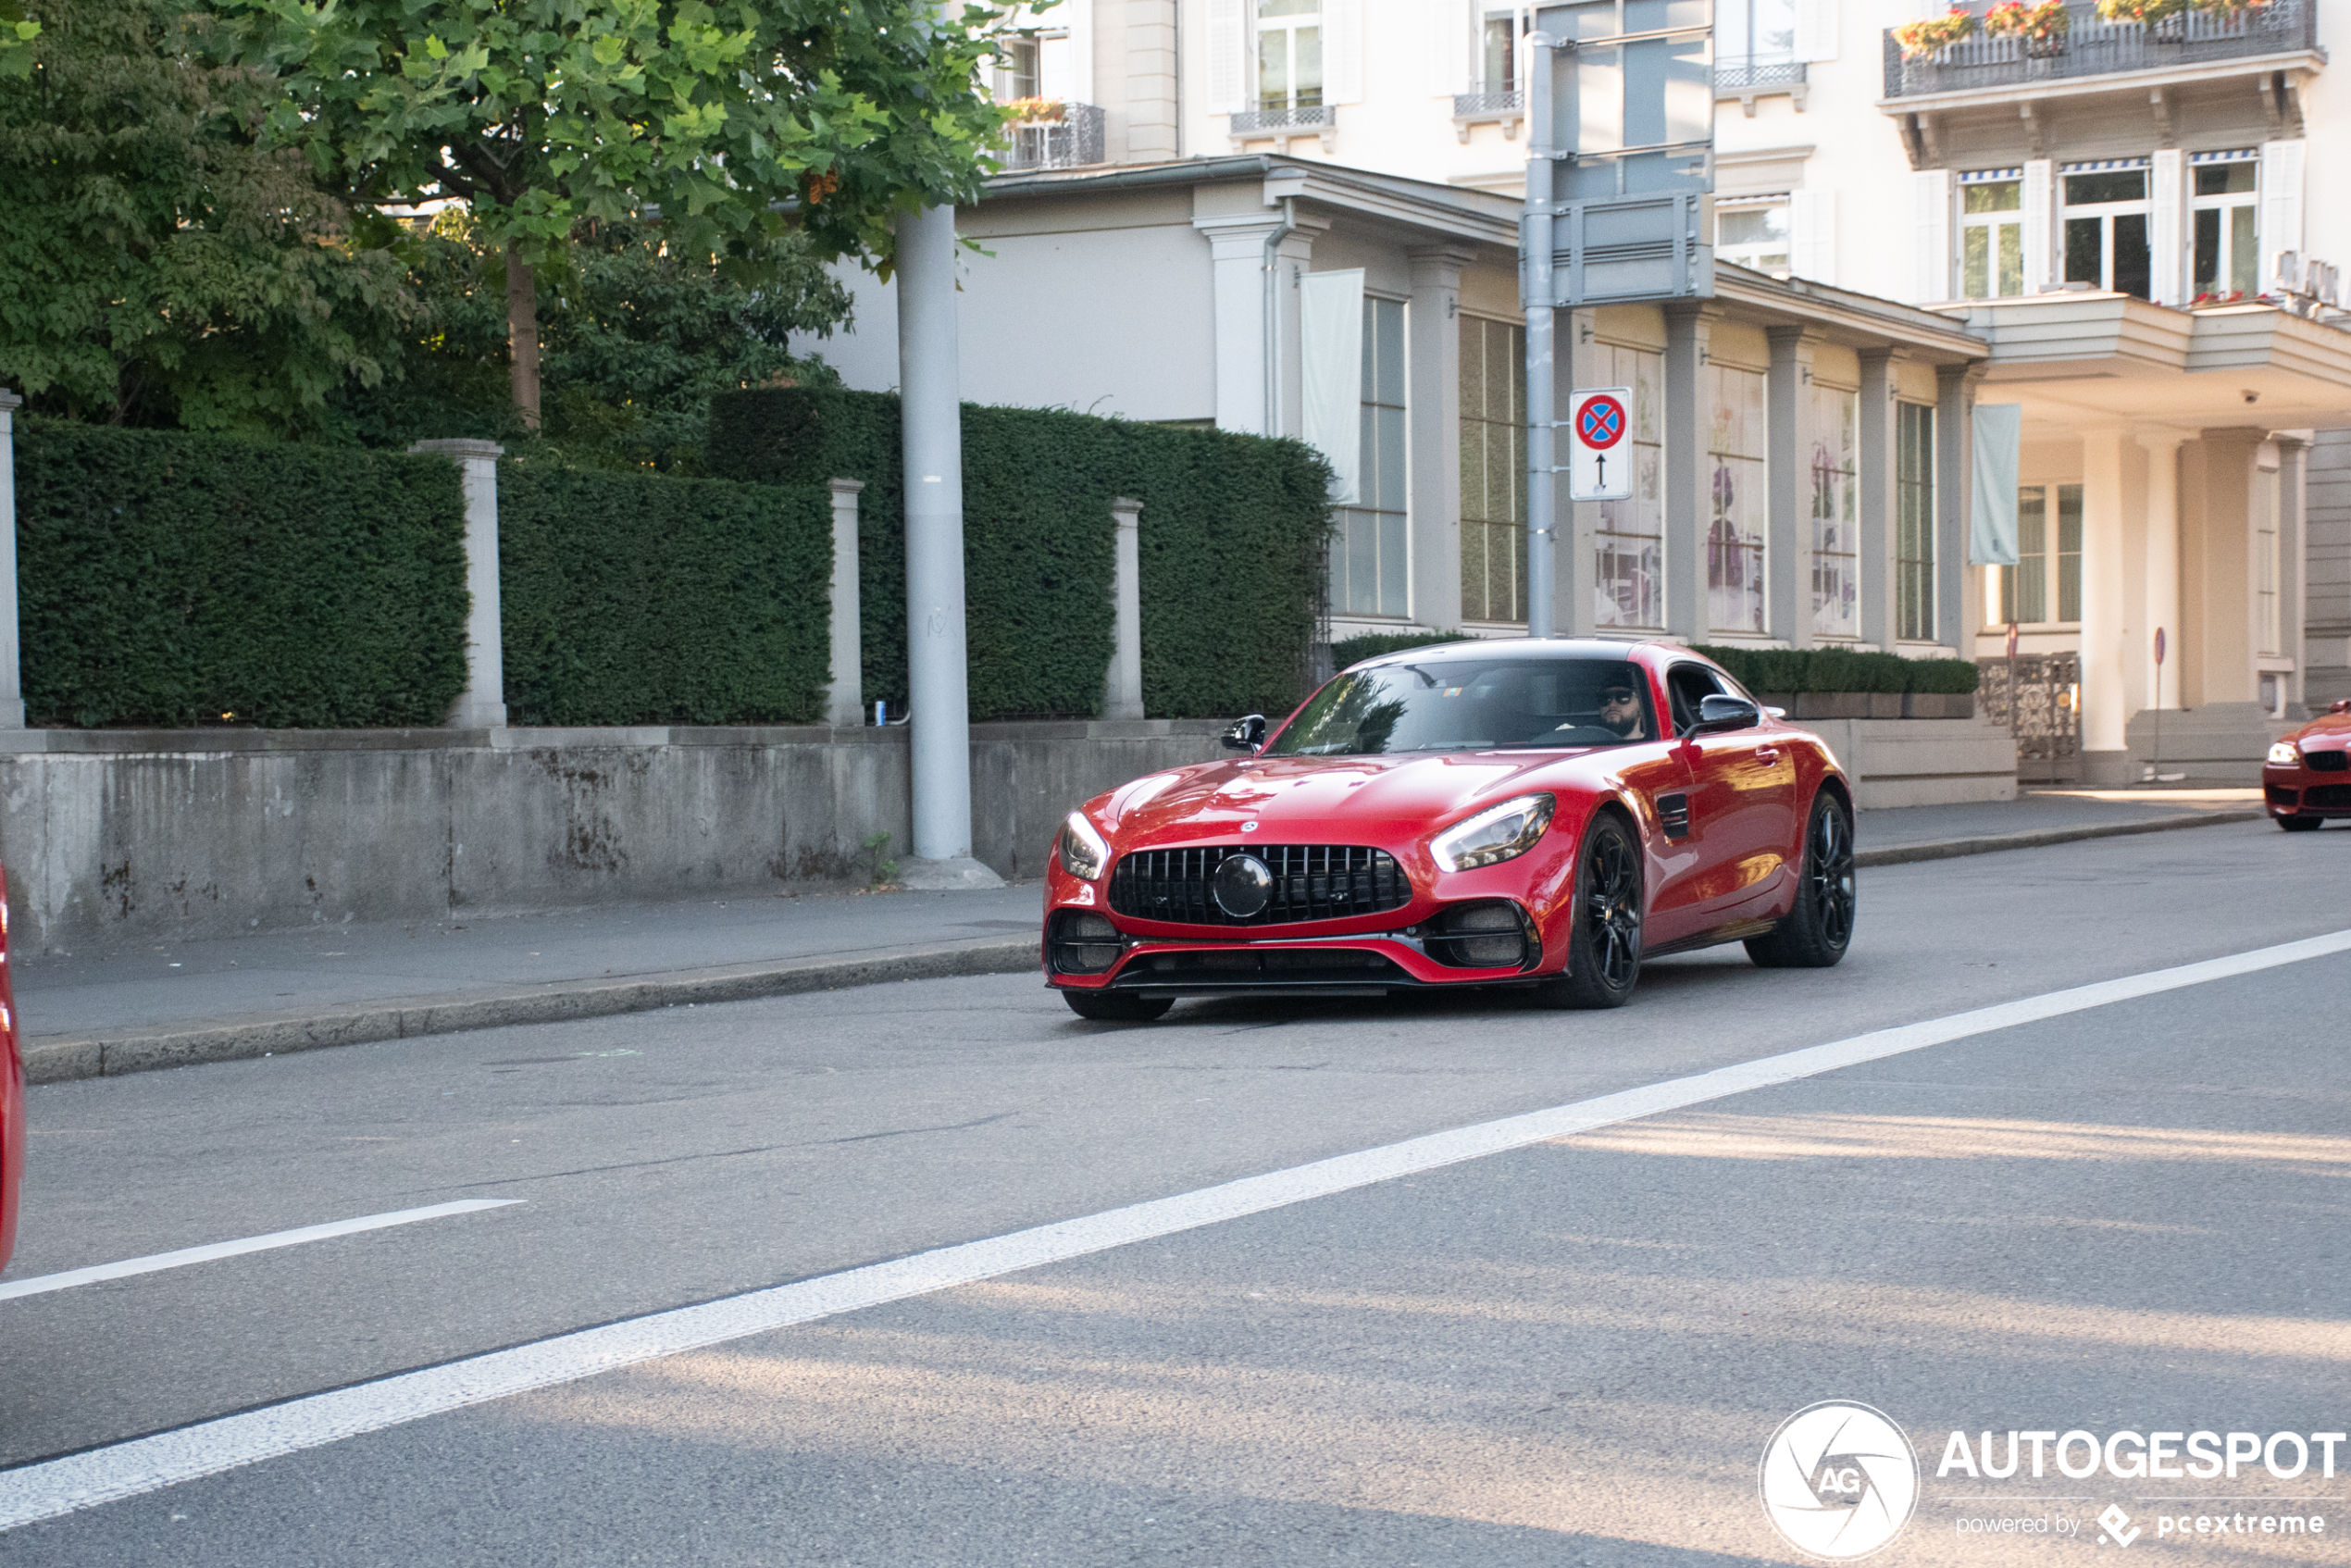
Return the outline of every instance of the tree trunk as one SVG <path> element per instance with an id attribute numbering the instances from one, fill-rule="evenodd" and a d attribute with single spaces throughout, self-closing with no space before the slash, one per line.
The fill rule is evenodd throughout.
<path id="1" fill-rule="evenodd" d="M 517 246 L 510 242 L 505 250 L 512 394 L 527 429 L 536 431 L 541 426 L 540 346 L 536 307 L 535 276 L 532 268 L 521 260 Z"/>

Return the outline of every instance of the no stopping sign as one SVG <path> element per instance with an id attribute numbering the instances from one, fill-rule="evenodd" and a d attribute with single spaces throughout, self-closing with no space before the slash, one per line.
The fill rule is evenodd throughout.
<path id="1" fill-rule="evenodd" d="M 1629 499 L 1632 492 L 1631 446 L 1628 442 L 1630 388 L 1583 389 L 1572 393 L 1567 425 L 1569 436 L 1569 498 L 1576 503 Z"/>

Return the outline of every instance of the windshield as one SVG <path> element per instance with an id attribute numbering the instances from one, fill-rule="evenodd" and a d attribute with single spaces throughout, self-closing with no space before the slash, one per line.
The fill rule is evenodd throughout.
<path id="1" fill-rule="evenodd" d="M 1632 662 L 1586 656 L 1477 658 L 1448 649 L 1426 659 L 1350 672 L 1325 684 L 1268 749 L 1270 755 L 1348 755 L 1499 749 L 1609 746 L 1652 739 L 1658 734 L 1647 680 Z"/>

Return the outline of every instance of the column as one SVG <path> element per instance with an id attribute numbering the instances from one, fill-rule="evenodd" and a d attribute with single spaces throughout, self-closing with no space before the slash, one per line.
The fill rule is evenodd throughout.
<path id="1" fill-rule="evenodd" d="M 1935 510 L 1934 574 L 1936 641 L 1962 652 L 1972 649 L 1972 627 L 1963 624 L 1963 606 L 1972 602 L 1965 593 L 1971 492 L 1972 434 L 1972 417 L 1975 390 L 1985 367 L 1980 363 L 1938 366 L 1935 436 L 1934 506 Z"/>
<path id="2" fill-rule="evenodd" d="M 1321 219 L 1300 219 L 1282 211 L 1254 210 L 1241 214 L 1194 217 L 1192 226 L 1208 239 L 1211 247 L 1215 353 L 1215 416 L 1219 429 L 1271 435 L 1294 434 L 1299 427 L 1299 390 L 1297 299 L 1294 279 L 1309 265 L 1313 236 L 1328 225 Z"/>
<path id="3" fill-rule="evenodd" d="M 1112 596 L 1113 610 L 1113 652 L 1106 670 L 1102 716 L 1105 719 L 1140 719 L 1145 716 L 1142 686 L 1139 593 L 1139 501 L 1120 496 L 1112 502 L 1114 546 Z"/>
<path id="4" fill-rule="evenodd" d="M 1879 347 L 1860 350 L 1860 422 L 1858 460 L 1860 637 L 1883 650 L 1894 651 L 1899 639 L 1897 605 L 1899 503 L 1897 473 L 1899 434 L 1896 379 L 1907 356 L 1900 349 Z"/>
<path id="5" fill-rule="evenodd" d="M 1810 325 L 1767 328 L 1770 355 L 1768 376 L 1768 430 L 1767 624 L 1771 633 L 1797 649 L 1813 646 L 1811 489 L 1810 466 L 1813 446 L 1811 386 L 1813 352 L 1824 334 Z"/>
<path id="6" fill-rule="evenodd" d="M 15 496 L 13 474 L 13 415 L 23 404 L 20 396 L 0 388 L 0 730 L 23 729 L 26 720 L 20 683 L 20 638 Z"/>
<path id="7" fill-rule="evenodd" d="M 1663 367 L 1665 409 L 1661 459 L 1665 624 L 1668 634 L 1696 643 L 1708 642 L 1707 597 L 1708 575 L 1707 536 L 1711 515 L 1705 369 L 1710 355 L 1710 328 L 1723 315 L 1721 307 L 1707 304 L 1675 304 L 1664 306 L 1667 339 Z"/>
<path id="8" fill-rule="evenodd" d="M 862 624 L 859 579 L 859 516 L 863 481 L 846 479 L 831 479 L 832 567 L 829 592 L 829 682 L 826 703 L 827 722 L 839 728 L 857 727 L 864 722 L 862 675 Z"/>
<path id="9" fill-rule="evenodd" d="M 1412 292 L 1407 316 L 1409 377 L 1407 404 L 1411 478 L 1409 522 L 1412 591 L 1408 613 L 1416 623 L 1439 630 L 1457 629 L 1462 620 L 1460 349 L 1459 283 L 1470 254 L 1446 246 L 1410 249 Z"/>
<path id="10" fill-rule="evenodd" d="M 2179 485 L 2180 432 L 2141 428 L 2135 434 L 2136 442 L 2146 454 L 2145 567 L 2145 606 L 2133 656 L 2145 669 L 2146 708 L 2180 708 L 2180 670 L 2182 654 Z M 2160 628 L 2167 642 L 2165 660 L 2158 668 L 2154 660 L 2153 639 Z"/>
<path id="11" fill-rule="evenodd" d="M 1125 6 L 1126 151 L 1123 161 L 1149 162 L 1171 160 L 1179 156 L 1180 129 L 1176 91 L 1179 75 L 1177 5 L 1172 0 L 1127 0 Z M 1077 0 L 1080 13 L 1096 0 Z"/>
<path id="12" fill-rule="evenodd" d="M 2306 567 L 2307 556 L 2305 522 L 2307 432 L 2279 432 L 2270 437 L 2280 454 L 2278 534 L 2281 633 L 2280 652 L 2293 659 L 2295 668 L 2287 677 L 2286 716 L 2295 717 L 2306 706 Z"/>
<path id="13" fill-rule="evenodd" d="M 2135 629 L 2132 625 L 2128 541 L 2139 452 L 2126 427 L 2109 426 L 2084 431 L 2083 531 L 2081 559 L 2081 727 L 2084 782 L 2108 785 L 2134 782 L 2126 742 L 2131 681 L 2126 678 Z"/>
<path id="14" fill-rule="evenodd" d="M 454 705 L 447 723 L 456 728 L 504 728 L 508 723 L 503 695 L 503 638 L 500 591 L 496 463 L 504 449 L 492 442 L 461 439 L 443 439 L 414 442 L 410 453 L 448 456 L 459 466 L 464 500 L 467 585 L 470 600 L 466 636 L 467 683 Z"/>

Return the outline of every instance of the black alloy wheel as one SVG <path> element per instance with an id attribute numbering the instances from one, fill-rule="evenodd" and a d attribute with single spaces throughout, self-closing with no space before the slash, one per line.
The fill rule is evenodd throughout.
<path id="1" fill-rule="evenodd" d="M 1857 886 L 1852 820 L 1849 811 L 1836 795 L 1824 790 L 1815 798 L 1809 816 L 1798 890 L 1793 909 L 1769 934 L 1744 943 L 1752 961 L 1761 967 L 1828 967 L 1842 961 L 1852 939 L 1857 916 Z"/>
<path id="2" fill-rule="evenodd" d="M 2277 824 L 2283 830 L 2291 832 L 2300 832 L 2316 830 L 2321 827 L 2324 819 L 2317 816 L 2296 815 L 2275 817 Z"/>
<path id="3" fill-rule="evenodd" d="M 1632 996 L 1640 970 L 1643 908 L 1642 863 L 1639 846 L 1629 828 L 1614 814 L 1600 814 L 1587 829 L 1577 865 L 1566 971 L 1543 982 L 1535 993 L 1541 1005 L 1574 1009 L 1606 1009 L 1623 1005 Z"/>
<path id="4" fill-rule="evenodd" d="M 1060 991 L 1070 1009 L 1081 1018 L 1101 1022 L 1146 1023 L 1157 1020 L 1173 1007 L 1174 998 L 1149 998 L 1129 992 L 1064 989 Z"/>

